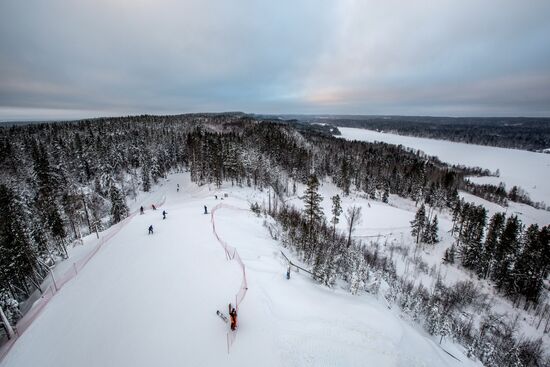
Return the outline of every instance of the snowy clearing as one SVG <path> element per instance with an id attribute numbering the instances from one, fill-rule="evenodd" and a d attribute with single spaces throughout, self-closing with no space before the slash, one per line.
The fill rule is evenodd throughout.
<path id="1" fill-rule="evenodd" d="M 166 195 L 166 204 L 159 210 L 135 216 L 82 270 L 55 295 L 36 320 L 17 341 L 0 366 L 194 366 L 198 365 L 279 366 L 457 366 L 478 365 L 465 357 L 458 346 L 446 342 L 444 347 L 463 362 L 458 362 L 439 347 L 436 341 L 417 326 L 402 319 L 396 309 L 388 310 L 383 301 L 371 295 L 352 296 L 342 288 L 330 289 L 320 285 L 301 273 L 293 273 L 290 281 L 285 278 L 286 264 L 280 252 L 281 246 L 270 238 L 263 224 L 264 219 L 255 216 L 248 210 L 250 201 L 265 198 L 265 194 L 250 189 L 226 186 L 223 190 L 200 188 L 190 182 L 187 174 L 172 175 L 152 196 Z M 240 286 L 241 274 L 235 263 L 226 260 L 224 252 L 212 233 L 210 215 L 203 215 L 203 204 L 211 208 L 220 203 L 213 195 L 230 194 L 215 217 L 217 232 L 229 244 L 237 248 L 246 266 L 249 290 L 239 309 L 239 331 L 228 355 L 226 340 L 228 327 L 216 314 L 217 309 L 224 312 Z M 402 211 L 402 221 L 408 220 L 410 212 L 378 203 L 372 203 L 388 211 L 383 217 Z M 361 234 L 376 233 L 385 223 L 368 218 L 372 227 L 361 230 Z M 155 229 L 154 235 L 147 235 L 147 228 L 152 223 Z M 162 220 L 162 208 L 168 212 L 167 220 Z M 178 194 L 175 188 L 178 182 L 183 187 Z"/>
<path id="2" fill-rule="evenodd" d="M 482 184 L 484 183 L 497 184 L 501 181 L 505 183 L 508 191 L 515 185 L 522 187 L 530 196 L 533 201 L 540 201 L 550 204 L 550 155 L 520 150 L 460 143 L 441 140 L 404 136 L 388 133 L 383 133 L 364 129 L 339 127 L 343 138 L 348 140 L 371 141 L 379 141 L 397 145 L 401 145 L 422 151 L 429 155 L 436 156 L 444 162 L 488 169 L 493 172 L 500 169 L 500 177 L 474 177 L 469 180 L 473 182 Z"/>

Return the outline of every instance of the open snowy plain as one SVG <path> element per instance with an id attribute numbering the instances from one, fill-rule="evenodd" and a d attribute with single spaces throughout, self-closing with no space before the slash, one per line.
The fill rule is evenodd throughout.
<path id="1" fill-rule="evenodd" d="M 343 138 L 350 140 L 367 141 L 371 142 L 376 141 L 385 142 L 391 144 L 400 145 L 422 151 L 429 155 L 438 157 L 444 162 L 452 164 L 483 168 L 495 172 L 498 168 L 501 177 L 479 177 L 471 178 L 471 181 L 478 183 L 488 183 L 497 185 L 501 182 L 505 183 L 507 190 L 516 185 L 522 187 L 530 196 L 533 201 L 538 202 L 542 201 L 550 206 L 550 154 L 537 153 L 527 151 L 461 143 L 432 139 L 413 137 L 356 128 L 349 128 L 339 127 Z"/>

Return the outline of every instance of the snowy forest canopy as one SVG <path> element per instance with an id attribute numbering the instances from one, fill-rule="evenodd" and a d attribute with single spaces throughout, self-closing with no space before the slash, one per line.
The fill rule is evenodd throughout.
<path id="1" fill-rule="evenodd" d="M 500 203 L 510 199 L 509 194 L 489 185 L 479 186 L 466 181 L 465 176 L 490 174 L 478 168 L 448 166 L 437 159 L 400 147 L 382 143 L 350 142 L 303 125 L 258 119 L 240 114 L 196 114 L 176 116 L 147 116 L 102 119 L 17 126 L 0 129 L 0 204 L 3 209 L 0 215 L 0 302 L 7 308 L 27 298 L 41 283 L 53 263 L 67 256 L 66 245 L 80 237 L 121 221 L 129 214 L 125 199 L 135 197 L 140 190 L 149 191 L 153 184 L 173 170 L 189 170 L 192 180 L 198 184 L 230 182 L 237 185 L 261 188 L 271 187 L 278 196 L 296 189 L 290 185 L 295 181 L 307 184 L 311 195 L 309 216 L 287 207 L 270 208 L 270 213 L 284 229 L 286 244 L 300 250 L 305 263 L 312 264 L 316 280 L 331 286 L 337 276 L 343 277 L 355 290 L 369 278 L 366 266 L 379 272 L 402 293 L 418 300 L 407 299 L 402 306 L 412 308 L 414 301 L 427 316 L 429 332 L 448 334 L 452 329 L 479 354 L 490 332 L 486 330 L 478 333 L 465 329 L 462 320 L 442 319 L 436 315 L 438 309 L 446 309 L 449 314 L 456 300 L 449 300 L 456 292 L 439 284 L 436 292 L 430 295 L 422 288 L 415 288 L 398 279 L 389 260 L 334 231 L 321 214 L 315 212 L 315 179 L 330 178 L 347 195 L 356 188 L 372 199 L 387 201 L 389 194 L 394 194 L 437 209 L 453 210 L 457 229 L 457 253 L 462 255 L 464 265 L 487 277 L 495 277 L 497 264 L 482 266 L 472 260 L 483 247 L 482 237 L 486 228 L 499 239 L 502 233 L 512 232 L 508 244 L 520 248 L 525 243 L 548 255 L 548 229 L 531 228 L 522 233 L 521 223 L 503 222 L 495 230 L 495 218 L 487 225 L 486 215 L 459 201 L 458 190 L 463 189 Z M 499 287 L 510 296 L 526 296 L 531 303 L 539 301 L 536 290 L 528 293 L 512 272 Z M 522 257 L 522 267 L 537 266 L 536 279 L 527 279 L 539 287 L 549 271 L 549 257 Z M 510 249 L 501 254 L 498 266 L 511 266 Z M 536 349 L 536 345 L 527 344 L 526 349 Z M 486 252 L 482 255 L 489 259 L 493 255 Z M 515 231 L 506 229 L 515 224 Z M 18 318 L 15 310 L 10 317 Z M 521 343 L 513 341 L 518 349 Z"/>

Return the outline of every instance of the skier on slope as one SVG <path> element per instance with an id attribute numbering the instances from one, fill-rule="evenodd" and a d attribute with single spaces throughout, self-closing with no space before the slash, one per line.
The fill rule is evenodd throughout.
<path id="1" fill-rule="evenodd" d="M 152 209 L 155 210 L 156 210 L 156 207 L 153 203 L 152 205 Z"/>
<path id="2" fill-rule="evenodd" d="M 140 215 L 144 214 L 144 209 L 142 205 L 140 208 Z"/>
<path id="3" fill-rule="evenodd" d="M 208 206 L 204 205 L 204 214 L 208 214 L 207 207 Z"/>
<path id="4" fill-rule="evenodd" d="M 164 209 L 162 213 L 163 215 L 163 220 L 166 219 L 166 215 L 167 213 Z"/>
<path id="5" fill-rule="evenodd" d="M 236 330 L 237 326 L 237 313 L 235 308 L 232 308 L 231 312 L 230 313 L 231 326 L 231 330 Z"/>
<path id="6" fill-rule="evenodd" d="M 177 184 L 177 192 L 179 192 L 180 186 L 181 185 Z"/>
<path id="7" fill-rule="evenodd" d="M 148 231 L 148 234 L 153 234 L 153 227 L 151 224 L 148 229 L 149 233 Z"/>

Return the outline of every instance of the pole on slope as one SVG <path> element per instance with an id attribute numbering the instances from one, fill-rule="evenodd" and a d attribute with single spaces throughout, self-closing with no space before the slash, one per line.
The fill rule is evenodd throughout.
<path id="1" fill-rule="evenodd" d="M 299 266 L 295 264 L 281 251 L 281 253 L 284 257 L 289 263 L 289 264 L 310 274 L 311 275 L 315 275 L 312 272 Z"/>
<path id="2" fill-rule="evenodd" d="M 5 315 L 3 310 L 1 306 L 0 309 L 0 317 L 3 324 L 6 330 L 8 335 L 8 339 L 12 339 L 15 337 L 15 333 L 9 321 Z"/>
<path id="3" fill-rule="evenodd" d="M 58 290 L 58 289 L 54 275 L 54 274 L 51 268 L 48 270 L 50 271 L 50 275 L 51 275 L 54 286 L 56 293 Z"/>

